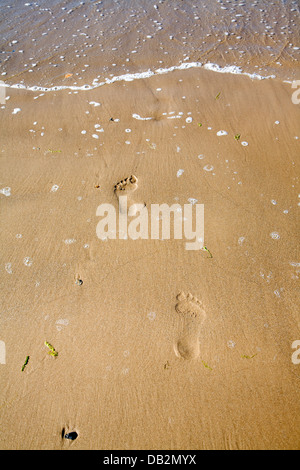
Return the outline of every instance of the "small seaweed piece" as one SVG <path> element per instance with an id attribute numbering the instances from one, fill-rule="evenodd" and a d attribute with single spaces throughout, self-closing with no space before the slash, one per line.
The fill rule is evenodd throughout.
<path id="1" fill-rule="evenodd" d="M 58 356 L 58 352 L 56 351 L 52 351 L 52 350 L 48 352 L 48 354 L 54 357 L 57 357 Z"/>
<path id="2" fill-rule="evenodd" d="M 201 127 L 203 126 L 202 123 L 198 123 L 198 126 Z"/>
<path id="3" fill-rule="evenodd" d="M 209 249 L 205 246 L 201 249 L 209 253 L 211 259 L 212 257 L 213 259 L 213 256 Z"/>
<path id="4" fill-rule="evenodd" d="M 31 356 L 26 356 L 26 358 L 21 370 L 24 371 L 25 368 L 29 361 L 30 357 Z"/>
<path id="5" fill-rule="evenodd" d="M 247 355 L 241 355 L 241 357 L 246 359 L 250 359 L 254 358 L 257 354 L 257 353 L 251 356 Z"/>
<path id="6" fill-rule="evenodd" d="M 216 100 L 219 99 L 219 98 L 221 94 L 221 92 L 219 92 L 215 98 Z"/>
<path id="7" fill-rule="evenodd" d="M 46 341 L 45 340 L 45 345 L 51 350 L 47 352 L 49 353 L 48 354 L 54 357 L 58 356 L 58 353 L 52 345 Z"/>
<path id="8" fill-rule="evenodd" d="M 235 136 L 235 140 L 239 141 L 238 140 L 240 139 L 241 135 L 240 134 L 236 134 Z"/>
<path id="9" fill-rule="evenodd" d="M 53 351 L 56 350 L 54 348 L 49 342 L 45 341 L 45 345 L 50 349 Z"/>
<path id="10" fill-rule="evenodd" d="M 203 363 L 204 367 L 210 370 L 213 370 L 208 364 L 203 361 L 202 360 L 202 365 Z"/>

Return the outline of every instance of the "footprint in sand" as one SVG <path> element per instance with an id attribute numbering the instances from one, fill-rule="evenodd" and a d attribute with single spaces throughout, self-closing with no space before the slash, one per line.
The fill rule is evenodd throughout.
<path id="1" fill-rule="evenodd" d="M 201 326 L 206 317 L 203 305 L 196 297 L 189 293 L 188 294 L 180 293 L 177 297 L 178 302 L 175 307 L 176 311 L 180 315 L 183 322 L 182 330 L 180 333 L 179 338 L 174 346 L 175 354 L 179 357 L 186 359 L 193 359 L 199 356 L 200 351 L 199 340 Z"/>
<path id="2" fill-rule="evenodd" d="M 133 193 L 137 190 L 138 186 L 138 180 L 136 176 L 132 175 L 131 176 L 121 181 L 114 186 L 114 191 L 117 196 L 119 200 L 120 209 L 122 213 L 126 213 L 129 209 L 129 215 L 134 215 L 136 211 L 135 204 L 133 198 Z M 121 197 L 126 195 L 127 199 L 127 204 Z"/>

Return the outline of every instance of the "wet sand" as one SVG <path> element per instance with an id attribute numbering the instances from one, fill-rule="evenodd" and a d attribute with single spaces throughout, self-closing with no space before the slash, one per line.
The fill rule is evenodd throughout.
<path id="1" fill-rule="evenodd" d="M 19 8 L 20 22 L 14 2 L 2 2 L 0 77 L 5 83 L 5 96 L 0 106 L 0 200 L 2 221 L 1 232 L 0 389 L 0 449 L 144 449 L 148 450 L 233 449 L 300 449 L 299 358 L 294 342 L 300 339 L 298 284 L 300 271 L 299 248 L 299 94 L 291 82 L 300 75 L 297 63 L 299 10 L 294 1 L 272 3 L 257 1 L 235 5 L 224 2 L 166 2 L 134 1 L 93 3 L 56 1 L 50 6 L 41 0 L 39 8 L 29 3 Z M 150 239 L 133 239 L 117 229 L 115 239 L 97 234 L 100 204 L 111 204 L 118 214 L 121 195 L 150 214 L 151 204 L 204 205 L 204 250 L 186 250 L 186 239 Z M 72 432 L 78 433 L 75 440 L 65 439 Z M 128 223 L 136 218 L 130 213 Z"/>
<path id="2" fill-rule="evenodd" d="M 2 281 L 1 338 L 6 344 L 6 364 L 1 366 L 1 449 L 299 449 L 299 365 L 292 364 L 292 344 L 299 336 L 299 313 L 296 290 L 299 274 L 296 213 L 299 208 L 299 109 L 291 100 L 291 86 L 275 80 L 253 81 L 247 77 L 215 73 L 207 70 L 187 70 L 130 82 L 120 82 L 76 94 L 70 91 L 48 92 L 36 99 L 39 93 L 11 89 L 1 120 L 1 134 L 6 136 L 1 146 L 2 187 L 10 187 L 9 195 L 1 194 L 2 226 Z M 98 240 L 96 208 L 104 202 L 118 207 L 114 184 L 134 173 L 138 181 L 132 197 L 139 204 L 187 204 L 191 198 L 205 205 L 205 244 L 210 251 L 185 251 L 185 240 Z M 61 434 L 74 431 L 79 435 L 75 442 L 64 439 Z M 51 357 L 43 341 L 51 342 L 59 356 Z M 27 355 L 31 357 L 22 373 L 21 369 Z M 132 116 L 151 117 L 147 122 Z M 222 129 L 227 135 L 216 135 Z"/>

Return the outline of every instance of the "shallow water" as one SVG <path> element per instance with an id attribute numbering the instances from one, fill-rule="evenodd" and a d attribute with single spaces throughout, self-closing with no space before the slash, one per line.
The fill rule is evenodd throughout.
<path id="1" fill-rule="evenodd" d="M 101 82 L 119 76 L 182 66 L 186 63 L 209 64 L 216 64 L 228 71 L 243 72 L 260 76 L 275 76 L 281 79 L 291 80 L 299 78 L 300 73 L 297 61 L 300 46 L 299 7 L 297 0 L 252 1 L 192 0 L 151 0 L 55 1 L 50 3 L 43 0 L 27 3 L 5 0 L 0 2 L 0 79 L 9 84 L 22 84 L 28 86 L 74 85 L 79 87 L 97 81 Z"/>

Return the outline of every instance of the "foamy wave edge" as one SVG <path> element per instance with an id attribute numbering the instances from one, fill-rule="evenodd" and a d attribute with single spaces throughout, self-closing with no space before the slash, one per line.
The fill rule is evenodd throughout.
<path id="1" fill-rule="evenodd" d="M 130 73 L 114 77 L 110 79 L 106 78 L 103 82 L 98 82 L 98 79 L 94 79 L 92 85 L 74 86 L 76 85 L 47 87 L 35 86 L 27 86 L 23 84 L 15 84 L 11 85 L 7 84 L 0 84 L 2 86 L 14 89 L 19 89 L 37 92 L 46 92 L 67 90 L 78 91 L 86 91 L 95 89 L 99 87 L 121 81 L 131 81 L 149 78 L 153 76 L 165 74 L 178 70 L 186 70 L 192 68 L 204 68 L 204 69 L 219 73 L 231 74 L 248 76 L 249 78 L 257 80 L 274 79 L 276 75 L 264 76 L 255 73 L 251 74 L 243 71 L 241 67 L 229 65 L 222 67 L 216 64 L 211 63 L 203 64 L 199 62 L 191 62 L 189 63 L 183 63 L 178 66 L 174 66 L 167 68 L 159 68 L 153 71 L 152 72 L 149 68 L 148 71 L 131 74 Z"/>

